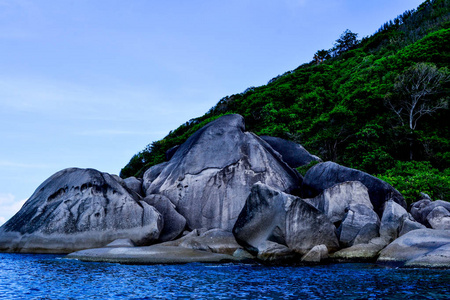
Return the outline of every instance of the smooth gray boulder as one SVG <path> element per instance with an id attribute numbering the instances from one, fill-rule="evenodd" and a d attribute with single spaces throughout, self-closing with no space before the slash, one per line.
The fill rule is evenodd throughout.
<path id="1" fill-rule="evenodd" d="M 380 220 L 377 214 L 370 208 L 362 204 L 351 204 L 347 213 L 341 225 L 338 229 L 339 241 L 343 247 L 349 247 L 355 244 L 361 244 L 368 243 L 372 239 L 378 236 Z"/>
<path id="2" fill-rule="evenodd" d="M 160 174 L 168 164 L 168 162 L 164 162 L 159 164 L 158 164 L 151 167 L 144 173 L 142 186 L 145 195 L 149 195 L 152 193 L 147 191 L 152 183 Z"/>
<path id="3" fill-rule="evenodd" d="M 432 251 L 411 260 L 407 261 L 404 265 L 404 267 L 413 268 L 443 268 L 448 269 L 450 266 L 450 242 Z"/>
<path id="4" fill-rule="evenodd" d="M 301 259 L 302 262 L 311 263 L 318 263 L 328 258 L 329 253 L 327 247 L 324 245 L 317 245 L 312 248 L 308 253 L 304 255 Z"/>
<path id="5" fill-rule="evenodd" d="M 20 211 L 0 228 L 0 251 L 5 252 L 52 253 L 67 253 L 82 249 L 104 246 L 117 239 L 129 238 L 139 245 L 150 244 L 158 239 L 162 225 L 162 218 L 156 209 L 144 202 L 139 201 L 139 197 L 125 188 L 111 175 L 92 169 L 83 169 L 71 168 L 58 172 L 42 183 L 22 207 Z"/>
<path id="6" fill-rule="evenodd" d="M 377 263 L 398 267 L 416 267 L 439 268 L 450 268 L 450 255 L 449 251 L 450 243 L 450 230 L 436 230 L 427 228 L 425 229 L 413 230 L 395 240 L 381 251 Z"/>
<path id="7" fill-rule="evenodd" d="M 328 216 L 328 217 L 332 223 L 340 223 L 344 218 L 351 204 L 362 204 L 372 209 L 373 209 L 369 196 L 367 188 L 359 181 L 350 181 L 348 182 L 339 183 L 331 187 L 324 190 L 323 193 L 316 197 L 311 199 L 303 199 L 312 205 Z"/>
<path id="8" fill-rule="evenodd" d="M 442 206 L 436 206 L 427 216 L 427 220 L 430 225 L 433 229 L 444 230 L 450 230 L 450 212 Z"/>
<path id="9" fill-rule="evenodd" d="M 411 206 L 410 212 L 414 219 L 416 220 L 420 223 L 428 227 L 431 227 L 427 219 L 429 213 L 434 209 L 439 206 L 441 206 L 447 210 L 448 211 L 450 211 L 450 202 L 445 201 L 441 200 L 432 201 L 429 199 L 423 199 L 421 200 L 413 203 Z"/>
<path id="10" fill-rule="evenodd" d="M 290 256 L 292 251 L 297 254 L 304 255 L 316 245 L 324 244 L 330 249 L 336 250 L 339 246 L 335 232 L 336 228 L 330 221 L 326 215 L 308 203 L 297 197 L 287 194 L 261 183 L 257 183 L 253 187 L 244 207 L 233 229 L 233 233 L 238 243 L 244 246 L 250 253 L 258 253 L 258 257 L 269 257 L 273 251 L 279 257 L 285 254 Z M 290 251 L 284 249 L 285 245 Z M 276 247 L 272 246 L 276 243 Z"/>
<path id="11" fill-rule="evenodd" d="M 399 234 L 403 226 L 404 221 L 408 218 L 408 212 L 402 207 L 393 201 L 391 200 L 385 203 L 385 208 L 381 220 L 380 232 L 380 236 L 386 239 L 387 243 L 389 243 L 395 239 L 400 236 Z"/>
<path id="12" fill-rule="evenodd" d="M 367 187 L 371 202 L 377 215 L 381 216 L 383 211 L 385 202 L 392 199 L 395 202 L 406 208 L 406 204 L 405 200 L 401 194 L 389 184 L 377 178 L 359 170 L 348 168 L 332 162 L 323 162 L 314 166 L 305 174 L 302 186 L 303 197 L 308 198 L 312 198 L 322 193 L 325 189 L 329 188 L 338 183 L 349 181 L 359 181 Z"/>
<path id="13" fill-rule="evenodd" d="M 203 263 L 213 263 L 236 262 L 240 261 L 242 259 L 228 255 L 173 246 L 153 245 L 151 246 L 129 248 L 131 247 L 107 247 L 83 250 L 71 253 L 66 256 L 66 258 L 79 260 L 87 262 L 104 262 L 128 264 L 178 264 L 198 262 Z"/>
<path id="14" fill-rule="evenodd" d="M 143 194 L 142 183 L 142 179 L 138 179 L 135 177 L 129 177 L 125 179 L 123 179 L 123 181 L 127 188 L 133 191 L 139 195 L 141 196 L 145 195 Z"/>
<path id="15" fill-rule="evenodd" d="M 291 141 L 285 140 L 281 138 L 269 136 L 260 136 L 260 138 L 267 142 L 270 146 L 282 156 L 282 158 L 290 167 L 295 168 L 303 166 L 309 164 L 310 162 L 317 161 L 319 162 L 322 161 L 318 156 L 312 155 L 301 145 Z"/>
<path id="16" fill-rule="evenodd" d="M 286 218 L 286 243 L 288 247 L 301 255 L 305 254 L 315 246 L 323 244 L 331 251 L 339 250 L 339 243 L 336 234 L 336 228 L 326 215 L 300 198 L 296 198 L 289 207 Z"/>
<path id="17" fill-rule="evenodd" d="M 173 156 L 178 149 L 180 145 L 176 145 L 172 147 L 165 152 L 165 157 L 166 161 L 169 161 Z"/>
<path id="18" fill-rule="evenodd" d="M 136 247 L 136 244 L 130 239 L 117 239 L 105 246 L 106 247 Z"/>
<path id="19" fill-rule="evenodd" d="M 259 245 L 259 250 L 256 257 L 258 260 L 263 261 L 267 263 L 281 263 L 293 261 L 297 255 L 293 250 L 284 245 L 271 241 L 266 240 Z"/>
<path id="20" fill-rule="evenodd" d="M 252 185 L 259 181 L 282 191 L 289 192 L 297 188 L 301 180 L 300 175 L 283 161 L 278 153 L 271 148 L 268 144 L 254 134 L 245 131 L 243 117 L 239 115 L 226 115 L 206 125 L 195 133 L 183 144 L 179 148 L 156 179 L 148 183 L 148 178 L 144 175 L 144 187 L 148 186 L 147 193 L 166 195 L 175 206 L 178 212 L 185 217 L 189 229 L 202 228 L 212 229 L 217 228 L 231 231 L 250 191 Z"/>
<path id="21" fill-rule="evenodd" d="M 412 218 L 411 214 L 408 214 L 408 217 L 404 219 L 401 229 L 398 236 L 400 237 L 401 236 L 409 232 L 410 231 L 418 229 L 425 229 L 426 227 L 426 226 L 416 221 Z"/>
<path id="22" fill-rule="evenodd" d="M 260 183 L 256 183 L 252 188 L 244 206 L 233 228 L 233 233 L 239 243 L 251 252 L 256 253 L 262 249 L 260 245 L 266 241 L 270 241 L 286 245 L 286 216 L 291 204 L 296 198 L 296 197 L 271 188 L 264 184 Z"/>
<path id="23" fill-rule="evenodd" d="M 232 255 L 236 250 L 242 248 L 236 241 L 232 233 L 231 232 L 218 229 L 204 230 L 206 229 L 198 230 L 196 229 L 188 234 L 176 240 L 163 243 L 160 245 L 171 246 L 176 246 L 198 250 L 208 251 L 216 253 L 220 253 Z"/>
<path id="24" fill-rule="evenodd" d="M 142 200 L 153 207 L 155 207 L 162 216 L 163 220 L 163 226 L 159 237 L 159 241 L 163 242 L 172 240 L 180 236 L 185 228 L 186 224 L 186 219 L 180 214 L 176 210 L 174 204 L 170 202 L 168 198 L 162 195 L 151 194 L 146 197 Z"/>
<path id="25" fill-rule="evenodd" d="M 350 261 L 357 262 L 374 262 L 377 258 L 379 253 L 387 244 L 386 240 L 378 237 L 371 239 L 368 243 L 356 244 L 350 247 L 342 249 L 329 255 L 332 260 L 348 262 Z"/>

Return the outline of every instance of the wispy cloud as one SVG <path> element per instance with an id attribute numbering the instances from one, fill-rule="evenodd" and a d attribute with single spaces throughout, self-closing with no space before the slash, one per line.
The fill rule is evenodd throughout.
<path id="1" fill-rule="evenodd" d="M 18 162 L 4 160 L 0 160 L 0 167 L 4 167 L 23 168 L 29 168 L 38 169 L 51 168 L 52 166 L 45 164 L 30 164 Z"/>
<path id="2" fill-rule="evenodd" d="M 4 223 L 16 213 L 17 213 L 26 201 L 27 200 L 16 200 L 15 196 L 9 193 L 8 194 L 4 194 L 0 193 L 0 226 Z"/>
<path id="3" fill-rule="evenodd" d="M 83 136 L 116 136 L 120 135 L 125 136 L 123 135 L 132 136 L 145 136 L 160 135 L 168 133 L 165 131 L 141 131 L 121 130 L 105 129 L 103 130 L 93 130 L 77 132 L 75 134 Z"/>

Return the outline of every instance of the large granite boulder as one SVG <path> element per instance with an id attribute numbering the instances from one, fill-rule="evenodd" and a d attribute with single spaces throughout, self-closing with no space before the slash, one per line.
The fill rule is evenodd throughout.
<path id="1" fill-rule="evenodd" d="M 129 177 L 125 179 L 123 179 L 123 183 L 125 184 L 127 188 L 133 191 L 139 195 L 141 196 L 145 195 L 143 194 L 142 185 L 142 179 L 139 179 L 135 177 Z"/>
<path id="2" fill-rule="evenodd" d="M 361 244 L 368 243 L 372 239 L 378 236 L 380 221 L 378 216 L 371 208 L 361 204 L 351 204 L 347 213 L 341 225 L 338 229 L 339 240 L 341 245 L 344 247 L 349 247 L 355 244 Z"/>
<path id="3" fill-rule="evenodd" d="M 432 201 L 429 199 L 423 199 L 416 202 L 411 205 L 411 209 L 410 211 L 413 218 L 425 226 L 430 227 L 437 229 L 448 229 L 445 224 L 450 222 L 446 216 L 447 212 L 450 212 L 450 202 L 445 201 L 441 200 Z M 430 213 L 439 207 L 431 216 Z M 430 223 L 431 219 L 434 226 L 434 228 Z M 430 218 L 427 217 L 430 215 Z"/>
<path id="4" fill-rule="evenodd" d="M 339 246 L 335 232 L 336 228 L 325 214 L 307 202 L 300 198 L 287 194 L 261 183 L 257 183 L 253 187 L 244 207 L 237 220 L 233 230 L 236 240 L 250 252 L 258 255 L 258 258 L 271 260 L 275 257 L 280 260 L 284 256 L 290 256 L 294 253 L 298 255 L 304 255 L 315 246 L 323 244 L 329 249 L 336 250 Z"/>
<path id="5" fill-rule="evenodd" d="M 170 202 L 168 198 L 162 195 L 151 194 L 144 198 L 142 201 L 157 209 L 158 212 L 162 215 L 163 219 L 163 225 L 162 230 L 159 237 L 159 241 L 163 242 L 172 240 L 176 238 L 181 235 L 185 228 L 186 224 L 186 219 L 176 211 L 174 204 Z"/>
<path id="6" fill-rule="evenodd" d="M 82 169 L 73 168 L 63 170 L 55 174 L 41 184 L 19 212 L 0 228 L 0 251 L 11 252 L 50 253 L 67 253 L 82 249 L 104 246 L 117 239 L 129 238 L 139 245 L 150 244 L 158 239 L 162 225 L 162 218 L 156 209 L 144 202 L 140 201 L 138 196 L 118 182 L 113 176 L 93 169 Z"/>
<path id="7" fill-rule="evenodd" d="M 149 188 L 152 183 L 160 174 L 168 164 L 168 162 L 164 162 L 159 164 L 158 164 L 151 167 L 144 173 L 143 178 L 142 188 L 144 191 L 145 195 L 150 195 L 151 193 L 152 192 L 148 191 Z"/>
<path id="8" fill-rule="evenodd" d="M 179 147 L 171 159 L 156 178 L 149 183 L 147 173 L 143 176 L 147 194 L 163 194 L 175 205 L 178 212 L 186 218 L 188 229 L 205 228 L 209 229 L 218 228 L 231 231 L 243 206 L 253 184 L 259 181 L 282 191 L 289 192 L 297 188 L 301 179 L 300 175 L 286 164 L 277 152 L 265 142 L 254 134 L 245 131 L 243 117 L 239 115 L 225 115 L 201 128 Z"/>
<path id="9" fill-rule="evenodd" d="M 281 138 L 268 136 L 260 136 L 263 140 L 267 142 L 271 147 L 281 155 L 283 159 L 287 164 L 293 168 L 295 168 L 306 165 L 314 161 L 322 161 L 318 156 L 312 155 L 301 145 L 291 141 L 285 140 Z"/>
<path id="10" fill-rule="evenodd" d="M 386 240 L 386 243 L 389 243 L 401 236 L 412 230 L 421 229 L 425 228 L 425 226 L 415 221 L 413 217 L 402 207 L 398 204 L 392 201 L 386 202 L 384 211 L 381 220 L 380 232 L 380 236 Z"/>
<path id="11" fill-rule="evenodd" d="M 420 230 L 414 230 L 407 233 L 394 241 L 381 251 L 377 262 L 380 263 L 400 267 L 417 267 L 440 268 L 450 268 L 450 230 L 418 229 Z"/>
<path id="12" fill-rule="evenodd" d="M 336 228 L 326 215 L 300 198 L 296 198 L 292 203 L 287 213 L 286 220 L 286 243 L 289 248 L 302 255 L 304 255 L 315 246 L 323 244 L 331 251 L 339 250 L 339 243 L 336 234 Z"/>
<path id="13" fill-rule="evenodd" d="M 331 222 L 337 225 L 341 223 L 348 211 L 350 205 L 361 204 L 366 206 L 371 209 L 373 209 L 369 196 L 367 188 L 359 181 L 351 181 L 347 182 L 339 183 L 331 187 L 324 190 L 323 193 L 314 198 L 303 199 L 327 215 Z"/>
<path id="14" fill-rule="evenodd" d="M 338 183 L 349 181 L 359 181 L 367 187 L 371 202 L 378 215 L 381 216 L 383 211 L 385 202 L 392 199 L 395 202 L 406 208 L 406 202 L 401 194 L 389 184 L 377 178 L 359 170 L 348 168 L 332 162 L 323 162 L 325 163 L 320 163 L 308 170 L 304 177 L 302 187 L 303 197 L 310 198 L 317 196 L 326 189 Z"/>
<path id="15" fill-rule="evenodd" d="M 291 204 L 296 198 L 296 197 L 271 188 L 261 183 L 256 183 L 252 188 L 245 205 L 240 214 L 233 228 L 233 233 L 239 243 L 252 253 L 258 253 L 262 248 L 261 244 L 266 241 L 270 241 L 286 245 L 286 216 Z"/>

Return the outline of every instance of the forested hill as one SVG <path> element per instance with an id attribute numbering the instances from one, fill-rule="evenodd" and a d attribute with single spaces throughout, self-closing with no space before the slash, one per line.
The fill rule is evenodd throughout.
<path id="1" fill-rule="evenodd" d="M 331 160 L 343 165 L 366 171 L 391 183 L 411 201 L 415 200 L 419 192 L 426 192 L 434 198 L 450 200 L 450 112 L 448 108 L 450 85 L 450 73 L 448 69 L 450 58 L 450 0 L 427 0 L 413 11 L 408 11 L 383 25 L 374 35 L 358 40 L 357 34 L 348 30 L 339 37 L 332 49 L 318 50 L 311 61 L 270 80 L 267 85 L 248 88 L 242 93 L 224 97 L 203 116 L 189 121 L 172 131 L 163 139 L 152 143 L 133 157 L 121 171 L 120 177 L 141 176 L 148 167 L 164 161 L 166 150 L 182 143 L 195 131 L 223 114 L 238 113 L 245 117 L 246 129 L 260 135 L 277 136 L 300 143 L 312 153 L 319 156 L 324 160 Z"/>

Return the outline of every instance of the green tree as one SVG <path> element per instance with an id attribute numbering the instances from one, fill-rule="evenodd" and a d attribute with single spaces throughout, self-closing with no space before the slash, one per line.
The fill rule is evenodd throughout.
<path id="1" fill-rule="evenodd" d="M 331 57 L 329 53 L 329 50 L 326 50 L 322 49 L 324 50 L 319 50 L 314 54 L 314 58 L 313 59 L 316 64 L 319 64 L 323 62 Z"/>
<path id="2" fill-rule="evenodd" d="M 345 30 L 343 34 L 341 34 L 340 38 L 336 40 L 335 46 L 336 52 L 338 55 L 346 51 L 347 51 L 353 47 L 358 44 L 358 42 L 357 38 L 358 34 L 352 32 L 348 29 L 346 30 Z"/>

